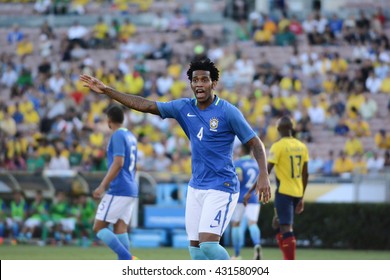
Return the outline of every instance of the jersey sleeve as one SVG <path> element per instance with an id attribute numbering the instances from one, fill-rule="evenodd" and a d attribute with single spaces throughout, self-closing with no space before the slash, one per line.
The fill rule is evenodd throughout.
<path id="1" fill-rule="evenodd" d="M 243 144 L 245 144 L 251 139 L 256 136 L 255 132 L 253 130 L 245 119 L 243 115 L 237 108 L 232 105 L 228 106 L 227 113 L 227 118 L 230 125 L 234 132 Z"/>
<path id="2" fill-rule="evenodd" d="M 277 164 L 279 160 L 279 153 L 280 155 L 279 151 L 281 150 L 277 148 L 279 147 L 275 144 L 273 144 L 270 149 L 268 158 L 268 162 L 275 164 Z"/>
<path id="3" fill-rule="evenodd" d="M 175 100 L 167 102 L 156 102 L 157 106 L 161 116 L 163 119 L 168 118 L 172 118 L 177 119 L 179 114 L 179 109 L 182 107 L 183 101 L 182 99 L 177 99 L 179 100 Z"/>
<path id="4" fill-rule="evenodd" d="M 113 156 L 120 156 L 124 157 L 125 155 L 125 136 L 121 133 L 115 132 L 117 133 L 114 133 L 111 140 L 112 146 Z"/>

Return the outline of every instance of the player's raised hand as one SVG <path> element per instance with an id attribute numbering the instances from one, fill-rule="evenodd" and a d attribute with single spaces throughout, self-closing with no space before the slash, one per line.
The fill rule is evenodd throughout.
<path id="1" fill-rule="evenodd" d="M 264 203 L 268 203 L 271 197 L 271 193 L 270 182 L 268 176 L 268 175 L 263 173 L 262 175 L 261 173 L 258 179 L 256 189 L 256 193 L 258 193 L 259 197 L 259 201 L 263 202 Z"/>
<path id="2" fill-rule="evenodd" d="M 104 88 L 105 90 L 106 86 L 103 82 L 96 78 L 85 74 L 81 74 L 83 75 L 80 75 L 80 80 L 84 83 L 84 87 L 88 87 L 89 88 L 93 91 L 100 94 L 104 93 Z"/>

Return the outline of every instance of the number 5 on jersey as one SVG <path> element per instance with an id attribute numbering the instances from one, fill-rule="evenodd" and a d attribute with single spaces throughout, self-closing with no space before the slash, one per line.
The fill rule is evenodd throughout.
<path id="1" fill-rule="evenodd" d="M 134 170 L 135 166 L 135 158 L 136 146 L 132 145 L 130 149 L 130 160 L 129 171 L 132 172 Z"/>

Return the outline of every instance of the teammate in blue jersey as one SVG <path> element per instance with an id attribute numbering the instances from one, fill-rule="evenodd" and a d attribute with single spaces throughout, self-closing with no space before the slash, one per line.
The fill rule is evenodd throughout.
<path id="1" fill-rule="evenodd" d="M 192 61 L 187 74 L 195 98 L 186 98 L 165 102 L 158 102 L 146 99 L 142 97 L 119 92 L 107 86 L 99 80 L 88 75 L 81 75 L 80 80 L 93 91 L 106 95 L 118 101 L 128 107 L 142 112 L 155 114 L 165 118 L 172 118 L 176 119 L 190 140 L 192 153 L 192 175 L 188 188 L 186 204 L 186 229 L 190 243 L 189 251 L 192 259 L 230 259 L 228 252 L 219 244 L 220 238 L 229 223 L 238 199 L 239 184 L 233 161 L 233 143 L 236 135 L 245 144 L 249 146 L 260 170 L 266 170 L 266 156 L 264 145 L 251 128 L 239 110 L 231 104 L 215 95 L 213 91 L 217 85 L 219 73 L 213 62 L 208 59 Z M 270 198 L 270 184 L 267 172 L 261 172 L 257 180 L 259 199 L 268 202 Z"/>
<path id="2" fill-rule="evenodd" d="M 259 260 L 262 258 L 261 253 L 261 233 L 257 224 L 260 211 L 260 206 L 257 195 L 253 192 L 251 193 L 247 193 L 249 189 L 256 184 L 257 178 L 259 174 L 259 168 L 257 163 L 250 155 L 250 150 L 248 146 L 242 144 L 240 152 L 240 157 L 235 162 L 236 169 L 240 183 L 240 189 L 238 202 L 233 214 L 231 223 L 232 229 L 232 240 L 234 251 L 234 255 L 231 259 L 241 259 L 240 253 L 242 245 L 244 241 L 244 233 L 239 225 L 245 213 L 245 217 L 247 218 L 249 231 L 254 247 L 254 259 Z"/>
<path id="3" fill-rule="evenodd" d="M 101 200 L 96 213 L 93 229 L 97 236 L 118 255 L 118 259 L 127 260 L 136 258 L 129 253 L 129 244 L 128 227 L 131 217 L 132 211 L 138 196 L 138 187 L 135 176 L 136 171 L 137 151 L 137 141 L 134 135 L 128 130 L 122 126 L 124 119 L 124 111 L 118 106 L 112 106 L 107 110 L 108 124 L 113 133 L 109 141 L 107 149 L 108 171 L 97 189 L 94 190 L 93 197 Z M 108 224 L 113 224 L 113 232 L 108 228 Z"/>

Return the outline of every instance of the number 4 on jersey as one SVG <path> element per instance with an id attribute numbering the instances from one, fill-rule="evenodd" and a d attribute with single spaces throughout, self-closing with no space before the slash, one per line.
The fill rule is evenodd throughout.
<path id="1" fill-rule="evenodd" d="M 197 135 L 197 138 L 201 141 L 203 137 L 203 128 L 202 126 Z"/>

